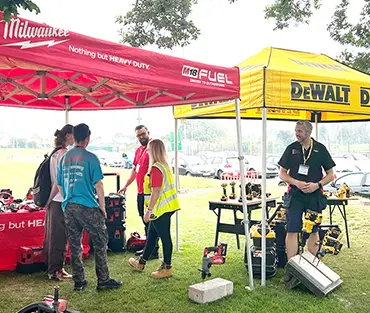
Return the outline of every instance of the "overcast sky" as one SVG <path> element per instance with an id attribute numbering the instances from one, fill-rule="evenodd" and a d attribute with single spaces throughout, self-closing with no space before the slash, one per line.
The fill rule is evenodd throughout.
<path id="1" fill-rule="evenodd" d="M 201 35 L 198 40 L 184 49 L 178 48 L 171 51 L 167 50 L 160 50 L 153 47 L 145 47 L 148 49 L 201 62 L 224 66 L 234 66 L 266 47 L 271 46 L 317 53 L 323 53 L 335 58 L 340 54 L 341 48 L 338 44 L 332 41 L 326 29 L 338 0 L 324 1 L 324 7 L 313 17 L 310 25 L 305 25 L 278 32 L 273 32 L 273 22 L 264 20 L 264 6 L 274 0 L 266 0 L 252 1 L 240 0 L 233 4 L 229 4 L 228 0 L 200 0 L 198 5 L 194 7 L 192 18 L 201 30 Z M 107 0 L 103 1 L 89 0 L 65 0 L 61 1 L 43 0 L 35 0 L 41 10 L 41 14 L 36 14 L 22 11 L 20 16 L 39 22 L 101 39 L 118 42 L 119 38 L 118 33 L 119 26 L 114 22 L 116 14 L 124 14 L 131 8 L 131 4 L 135 0 Z M 27 133 L 53 133 L 56 127 L 63 127 L 65 117 L 63 112 L 56 112 L 36 110 L 16 109 L 0 107 L 1 120 L 0 129 L 20 135 L 25 132 L 20 127 L 27 129 Z M 137 122 L 138 110 L 122 110 L 124 111 L 94 112 L 70 112 L 70 123 L 75 124 L 84 122 L 90 125 L 94 133 L 98 132 L 104 136 L 109 136 L 117 132 L 132 132 Z M 163 135 L 173 130 L 172 108 L 162 108 L 160 109 L 144 109 L 140 111 L 141 122 L 148 125 L 153 135 Z M 352 0 L 352 16 L 355 18 L 363 0 Z M 243 132 L 246 136 L 249 131 L 247 126 L 258 124 L 260 122 L 243 122 Z M 223 122 L 228 129 L 233 121 Z M 275 123 L 270 123 L 270 127 L 275 127 Z"/>

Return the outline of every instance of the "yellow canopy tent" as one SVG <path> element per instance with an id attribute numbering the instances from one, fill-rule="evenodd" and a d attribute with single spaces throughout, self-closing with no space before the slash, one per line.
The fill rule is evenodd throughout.
<path id="1" fill-rule="evenodd" d="M 266 118 L 278 120 L 295 120 L 304 119 L 314 121 L 317 127 L 317 122 L 358 121 L 370 120 L 370 76 L 338 62 L 328 56 L 275 48 L 266 48 L 259 53 L 239 64 L 241 84 L 241 94 L 240 109 L 237 102 L 234 110 L 234 103 L 230 101 L 201 103 L 174 107 L 175 126 L 179 118 L 236 118 L 238 138 L 241 138 L 240 119 L 262 119 L 262 170 L 262 241 L 261 284 L 265 286 L 266 250 L 265 232 L 266 228 L 266 138 Z"/>
<path id="2" fill-rule="evenodd" d="M 361 72 L 351 68 L 325 55 L 308 53 L 275 48 L 266 48 L 259 53 L 239 64 L 241 81 L 241 118 L 261 119 L 262 115 L 262 107 L 268 107 L 267 118 L 278 120 L 290 120 L 305 119 L 315 121 L 315 115 L 318 122 L 359 121 L 370 120 L 370 75 Z M 235 117 L 234 102 L 230 101 L 212 102 L 178 106 L 174 108 L 174 118 L 214 118 L 218 117 L 229 118 Z"/>

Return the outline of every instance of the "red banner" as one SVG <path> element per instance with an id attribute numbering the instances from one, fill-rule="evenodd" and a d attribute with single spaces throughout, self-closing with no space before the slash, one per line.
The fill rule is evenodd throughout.
<path id="1" fill-rule="evenodd" d="M 4 213 L 0 214 L 0 271 L 8 271 L 15 270 L 16 266 L 18 251 L 19 247 L 23 246 L 34 247 L 42 247 L 44 238 L 44 229 L 45 211 L 37 211 L 39 212 L 16 213 Z"/>

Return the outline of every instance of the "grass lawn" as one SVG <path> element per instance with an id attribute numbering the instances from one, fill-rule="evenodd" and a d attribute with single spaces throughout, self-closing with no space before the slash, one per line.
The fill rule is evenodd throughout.
<path id="1" fill-rule="evenodd" d="M 323 261 L 342 277 L 343 283 L 341 287 L 324 298 L 318 298 L 309 292 L 301 289 L 286 291 L 280 280 L 283 273 L 281 269 L 277 276 L 267 282 L 267 288 L 260 287 L 260 278 L 255 278 L 256 289 L 250 292 L 244 288 L 248 283 L 248 276 L 243 261 L 243 250 L 236 250 L 235 235 L 221 234 L 220 240 L 229 244 L 227 259 L 225 265 L 215 265 L 211 267 L 212 278 L 219 277 L 230 280 L 234 283 L 234 295 L 217 302 L 205 305 L 199 305 L 191 302 L 187 296 L 187 287 L 201 281 L 200 274 L 197 270 L 201 265 L 202 252 L 205 246 L 213 246 L 216 216 L 208 210 L 208 200 L 220 198 L 221 193 L 220 182 L 216 180 L 190 177 L 180 177 L 180 184 L 184 191 L 180 195 L 182 209 L 179 214 L 180 224 L 180 242 L 181 252 L 174 252 L 173 262 L 174 276 L 166 280 L 153 280 L 149 274 L 160 265 L 160 260 L 150 261 L 144 273 L 133 272 L 129 267 L 127 262 L 132 253 L 109 253 L 109 265 L 112 277 L 123 281 L 123 288 L 113 291 L 97 292 L 93 256 L 85 261 L 86 272 L 89 285 L 82 293 L 72 292 L 72 282 L 60 282 L 61 297 L 68 299 L 71 308 L 85 313 L 154 312 L 280 312 L 319 312 L 370 312 L 370 253 L 369 244 L 370 208 L 361 206 L 359 201 L 354 201 L 347 210 L 350 232 L 351 250 L 345 244 L 339 256 L 326 256 Z M 0 273 L 0 313 L 15 312 L 27 304 L 41 300 L 44 295 L 51 294 L 55 283 L 48 281 L 43 273 L 24 275 L 16 273 Z M 31 185 L 38 162 L 31 160 L 26 161 L 8 157 L 13 153 L 0 151 L 0 188 L 11 188 L 16 197 L 23 197 Z M 136 230 L 143 232 L 143 227 L 136 211 L 136 187 L 132 185 L 127 194 L 127 235 Z M 115 179 L 108 177 L 104 181 L 106 193 L 115 191 Z M 268 191 L 279 197 L 283 191 L 278 187 L 270 186 Z M 337 212 L 334 216 L 334 222 L 338 222 L 344 228 L 341 218 Z M 121 174 L 123 183 L 128 174 L 128 170 L 118 170 Z M 31 150 L 34 157 L 43 153 Z M 103 172 L 112 172 L 112 169 L 105 168 Z M 175 231 L 173 226 L 173 238 L 175 238 Z"/>

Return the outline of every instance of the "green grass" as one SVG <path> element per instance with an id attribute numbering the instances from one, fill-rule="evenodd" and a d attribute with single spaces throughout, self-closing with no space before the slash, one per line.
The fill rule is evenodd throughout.
<path id="1" fill-rule="evenodd" d="M 150 272 L 156 269 L 160 264 L 159 260 L 149 262 L 143 274 L 134 272 L 129 267 L 127 262 L 132 253 L 111 253 L 108 258 L 111 276 L 124 282 L 123 287 L 119 290 L 104 292 L 97 292 L 93 257 L 85 261 L 86 272 L 89 285 L 82 293 L 73 292 L 71 282 L 60 282 L 61 297 L 68 299 L 71 308 L 85 313 L 152 312 L 281 312 L 319 312 L 370 312 L 370 251 L 369 246 L 370 208 L 361 206 L 359 202 L 354 202 L 348 209 L 351 249 L 344 246 L 339 256 L 326 256 L 323 261 L 342 277 L 343 285 L 325 298 L 318 298 L 309 292 L 299 289 L 288 292 L 280 281 L 282 270 L 271 280 L 267 281 L 267 288 L 260 287 L 260 278 L 255 278 L 256 289 L 250 292 L 244 288 L 248 283 L 248 277 L 243 261 L 243 251 L 236 249 L 235 235 L 221 234 L 219 239 L 229 244 L 227 259 L 225 265 L 215 265 L 211 267 L 212 277 L 219 277 L 230 280 L 234 283 L 234 295 L 208 305 L 199 305 L 191 302 L 187 296 L 187 286 L 200 282 L 200 274 L 197 270 L 201 265 L 201 257 L 204 246 L 213 246 L 216 216 L 208 210 L 208 200 L 219 198 L 221 193 L 220 182 L 215 180 L 201 178 L 181 177 L 180 184 L 184 191 L 180 196 L 182 208 L 179 214 L 180 228 L 180 242 L 181 252 L 174 252 L 173 262 L 174 274 L 173 278 L 159 281 L 150 278 Z M 25 276 L 17 273 L 0 273 L 0 313 L 14 312 L 29 303 L 41 300 L 43 296 L 52 293 L 54 283 L 47 280 L 43 272 Z M 0 162 L 0 187 L 10 187 L 16 196 L 22 197 L 32 182 L 37 162 L 17 162 L 8 160 Z M 127 195 L 127 233 L 137 230 L 142 231 L 142 225 L 136 211 L 136 187 L 131 185 Z M 113 178 L 106 177 L 105 188 L 107 193 L 115 190 L 115 182 Z M 280 196 L 283 190 L 278 187 L 269 186 L 269 192 Z M 333 221 L 343 225 L 340 216 L 336 213 Z M 128 170 L 120 170 L 123 182 L 128 174 Z M 5 153 L 0 150 L 0 161 Z M 173 217 L 173 239 L 175 234 Z M 113 170 L 104 168 L 105 172 Z"/>

